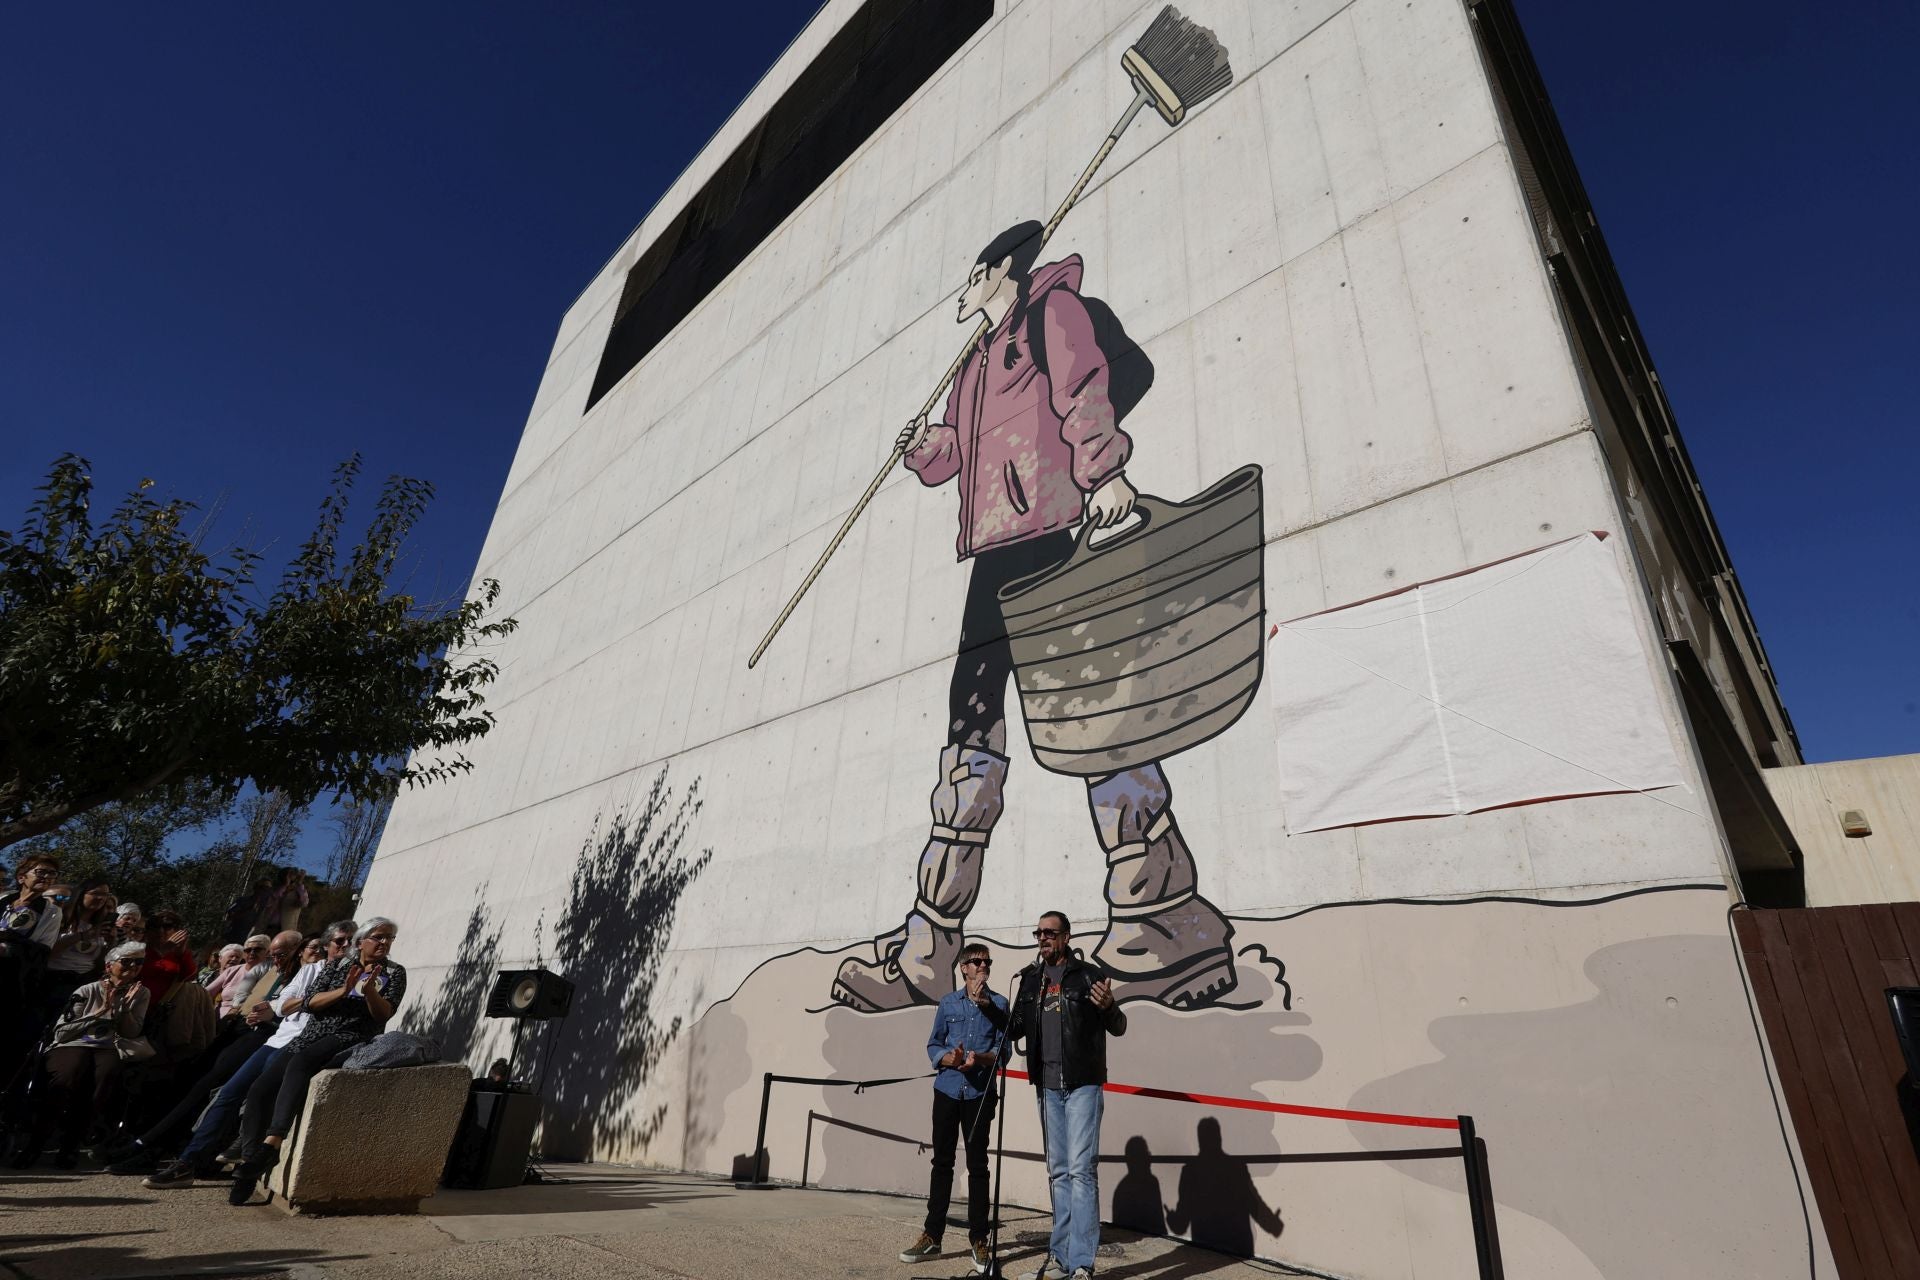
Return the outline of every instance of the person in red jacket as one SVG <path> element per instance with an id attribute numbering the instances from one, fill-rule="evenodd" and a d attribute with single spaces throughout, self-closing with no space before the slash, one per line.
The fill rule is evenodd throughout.
<path id="1" fill-rule="evenodd" d="M 982 251 L 957 299 L 958 323 L 984 316 L 987 326 L 954 380 L 940 422 L 917 418 L 899 434 L 904 465 L 928 487 L 956 483 L 960 501 L 957 554 L 972 563 L 950 693 L 947 738 L 931 803 L 933 822 L 918 865 L 916 899 L 900 928 L 875 940 L 875 959 L 848 958 L 839 968 L 830 993 L 837 1002 L 867 1012 L 938 1003 L 953 988 L 966 917 L 977 897 L 987 842 L 1002 809 L 1007 768 L 1005 694 L 1015 664 L 997 593 L 1007 584 L 1067 559 L 1079 525 L 1112 526 L 1128 519 L 1138 496 L 1123 472 L 1133 450 L 1110 395 L 1110 360 L 1080 290 L 1085 265 L 1076 254 L 1036 268 L 1043 227 L 1028 221 L 1002 232 Z M 1170 786 L 1157 763 L 1088 780 L 1090 814 L 1108 862 L 1109 929 L 1093 954 L 1124 998 L 1146 998 L 1181 1007 L 1207 1002 L 1235 986 L 1228 920 L 1196 892 L 1196 869 L 1172 819 Z"/>

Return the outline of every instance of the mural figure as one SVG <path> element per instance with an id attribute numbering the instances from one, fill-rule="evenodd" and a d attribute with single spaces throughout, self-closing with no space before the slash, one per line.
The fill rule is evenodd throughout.
<path id="1" fill-rule="evenodd" d="M 1230 923 L 1199 891 L 1196 867 L 1175 819 L 1160 749 L 1179 750 L 1225 729 L 1250 700 L 1260 671 L 1258 469 L 1248 468 L 1186 505 L 1139 496 L 1124 474 L 1134 446 L 1120 419 L 1151 383 L 1151 366 L 1103 304 L 1082 297 L 1083 261 L 1076 255 L 1035 266 L 1046 228 L 1027 221 L 1003 231 L 982 250 L 957 298 L 957 322 L 985 322 L 951 387 L 941 420 L 918 417 L 902 431 L 895 450 L 925 486 L 958 485 L 958 557 L 973 561 L 949 695 L 949 719 L 931 800 L 932 822 L 918 864 L 916 897 L 900 928 L 875 940 L 875 959 L 848 958 L 833 981 L 832 998 L 857 1010 L 879 1011 L 938 1002 L 949 992 L 993 827 L 1001 815 L 1007 773 L 1005 691 L 1019 666 L 1030 738 L 1045 767 L 1084 777 L 1093 831 L 1106 855 L 1109 922 L 1091 957 L 1109 973 L 1120 996 L 1188 1007 L 1212 1001 L 1235 986 Z M 1191 664 L 1169 662 L 1175 649 L 1235 656 L 1203 680 L 1226 691 L 1195 690 Z M 1099 627 L 1074 615 L 1077 608 L 1110 623 Z"/>

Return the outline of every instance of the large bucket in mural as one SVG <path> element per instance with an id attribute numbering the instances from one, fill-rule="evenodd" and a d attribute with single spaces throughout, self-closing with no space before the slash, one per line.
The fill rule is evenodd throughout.
<path id="1" fill-rule="evenodd" d="M 1136 508 L 1140 518 L 1100 541 L 1084 528 L 1072 554 L 1058 565 L 1008 584 L 998 595 L 1008 627 L 1029 740 L 1037 761 L 1052 772 L 1095 777 L 1159 760 L 1208 740 L 1233 724 L 1250 704 L 1261 679 L 1264 650 L 1262 487 L 1258 465 L 1237 470 L 1186 503 L 1140 494 Z"/>

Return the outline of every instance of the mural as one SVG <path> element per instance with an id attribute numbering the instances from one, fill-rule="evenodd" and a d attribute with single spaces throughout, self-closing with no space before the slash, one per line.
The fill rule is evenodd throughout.
<path id="1" fill-rule="evenodd" d="M 1190 1008 L 1215 1000 L 1235 987 L 1231 925 L 1199 891 L 1198 871 L 1176 821 L 1162 758 L 1220 733 L 1246 709 L 1259 682 L 1262 644 L 1259 468 L 1247 467 L 1186 504 L 1138 494 L 1124 474 L 1135 445 L 1121 423 L 1152 383 L 1153 367 L 1105 306 L 1080 294 L 1084 265 L 1078 256 L 1035 266 L 1044 228 L 1030 221 L 1007 229 L 983 248 L 958 297 L 957 321 L 980 319 L 983 328 L 935 423 L 923 415 L 902 430 L 895 449 L 924 485 L 959 488 L 958 556 L 972 562 L 949 692 L 947 733 L 931 798 L 932 822 L 917 867 L 917 895 L 901 926 L 876 940 L 874 959 L 848 958 L 833 979 L 832 998 L 851 1008 L 871 1012 L 935 1002 L 951 990 L 967 916 L 978 897 L 990 835 L 1001 814 L 1008 770 L 1006 688 L 1017 673 L 1028 742 L 1043 767 L 1084 778 L 1094 834 L 1106 856 L 1107 929 L 1090 954 L 1111 974 L 1118 997 Z"/>
<path id="2" fill-rule="evenodd" d="M 1118 997 L 1184 1008 L 1207 1004 L 1235 988 L 1231 926 L 1199 890 L 1197 869 L 1176 822 L 1162 759 L 1222 732 L 1247 708 L 1259 683 L 1262 649 L 1260 469 L 1247 466 L 1187 504 L 1140 495 L 1124 474 L 1135 445 L 1121 422 L 1153 385 L 1154 367 L 1111 307 L 1080 292 L 1086 266 L 1078 254 L 1040 265 L 1039 254 L 1136 117 L 1150 104 L 1169 126 L 1232 81 L 1228 53 L 1215 36 L 1168 5 L 1121 58 L 1136 93 L 1050 222 L 1023 221 L 997 234 L 978 255 L 957 298 L 955 322 L 975 325 L 972 337 L 918 416 L 901 431 L 890 458 L 748 662 L 756 663 L 897 459 L 929 488 L 954 483 L 959 495 L 958 559 L 972 561 L 926 842 L 918 860 L 915 897 L 900 927 L 875 939 L 873 958 L 848 958 L 833 977 L 832 999 L 864 1013 L 935 1003 L 952 990 L 967 917 L 978 897 L 989 840 L 1003 809 L 1007 773 L 1005 688 L 1017 672 L 1029 741 L 1042 767 L 1084 778 L 1094 833 L 1106 857 L 1107 930 L 1091 954 L 1110 974 Z M 928 411 L 947 389 L 939 421 Z"/>

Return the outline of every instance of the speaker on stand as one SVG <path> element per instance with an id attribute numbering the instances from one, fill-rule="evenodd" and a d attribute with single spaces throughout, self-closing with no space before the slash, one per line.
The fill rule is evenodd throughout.
<path id="1" fill-rule="evenodd" d="M 450 1153 L 444 1181 L 450 1187 L 485 1189 L 552 1181 L 531 1157 L 532 1143 L 540 1112 L 539 1094 L 545 1080 L 545 1069 L 531 1082 L 513 1079 L 493 1088 L 476 1081 Z M 486 1017 L 514 1019 L 514 1052 L 508 1075 L 518 1069 L 522 1036 L 528 1022 L 565 1021 L 575 989 L 571 982 L 544 969 L 503 971 L 498 974 L 487 1001 Z M 548 1033 L 547 1064 L 549 1068 L 556 1029 Z"/>

